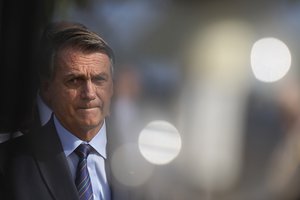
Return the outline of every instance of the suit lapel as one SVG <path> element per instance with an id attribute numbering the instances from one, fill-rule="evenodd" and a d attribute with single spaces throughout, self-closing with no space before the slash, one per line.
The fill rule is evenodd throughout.
<path id="1" fill-rule="evenodd" d="M 79 199 L 75 184 L 71 177 L 71 175 L 67 161 L 60 141 L 53 123 L 53 117 L 47 124 L 38 131 L 32 135 L 32 141 L 33 151 L 36 158 L 36 161 L 42 177 L 50 192 L 54 199 L 73 200 Z"/>

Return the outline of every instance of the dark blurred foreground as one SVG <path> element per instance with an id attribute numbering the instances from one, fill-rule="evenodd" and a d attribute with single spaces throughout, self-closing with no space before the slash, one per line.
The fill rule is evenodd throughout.
<path id="1" fill-rule="evenodd" d="M 1 51 L 0 64 L 1 68 L 0 77 L 0 91 L 1 95 L 0 106 L 0 132 L 13 132 L 26 127 L 26 121 L 28 121 L 31 116 L 31 110 L 33 99 L 36 95 L 37 79 L 35 71 L 36 66 L 35 59 L 35 51 L 41 29 L 51 19 L 54 3 L 53 1 L 43 0 L 20 1 L 16 0 L 3 0 L 0 4 L 0 45 Z"/>

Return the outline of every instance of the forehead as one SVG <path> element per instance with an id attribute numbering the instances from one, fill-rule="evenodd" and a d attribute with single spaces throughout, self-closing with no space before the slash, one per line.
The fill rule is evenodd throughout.
<path id="1" fill-rule="evenodd" d="M 104 53 L 100 52 L 84 52 L 76 49 L 72 49 L 68 48 L 70 49 L 65 49 L 58 51 L 56 58 L 56 71 L 60 71 L 89 72 L 101 73 L 102 72 L 107 72 L 110 70 L 111 64 L 109 57 Z"/>

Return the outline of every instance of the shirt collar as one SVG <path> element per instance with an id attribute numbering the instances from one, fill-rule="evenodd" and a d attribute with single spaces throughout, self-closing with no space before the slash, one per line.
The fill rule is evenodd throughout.
<path id="1" fill-rule="evenodd" d="M 37 102 L 38 110 L 40 118 L 40 121 L 42 126 L 46 124 L 50 119 L 51 117 L 52 111 L 46 104 L 41 97 L 39 93 L 37 95 Z"/>
<path id="2" fill-rule="evenodd" d="M 62 144 L 64 152 L 67 157 L 72 153 L 74 152 L 74 151 L 80 144 L 85 143 L 90 144 L 96 151 L 99 154 L 106 159 L 107 158 L 106 149 L 107 140 L 106 133 L 106 125 L 105 120 L 100 130 L 90 142 L 83 141 L 78 138 L 62 126 L 62 125 L 56 117 L 54 114 L 54 123 L 58 134 Z"/>

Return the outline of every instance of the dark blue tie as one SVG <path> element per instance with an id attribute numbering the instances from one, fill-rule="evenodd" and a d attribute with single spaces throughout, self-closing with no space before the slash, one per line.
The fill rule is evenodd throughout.
<path id="1" fill-rule="evenodd" d="M 93 194 L 92 187 L 88 171 L 87 164 L 87 158 L 92 149 L 92 148 L 90 145 L 86 144 L 80 144 L 75 151 L 79 158 L 78 166 L 77 167 L 75 183 L 79 194 L 79 199 L 82 200 L 93 200 Z"/>

